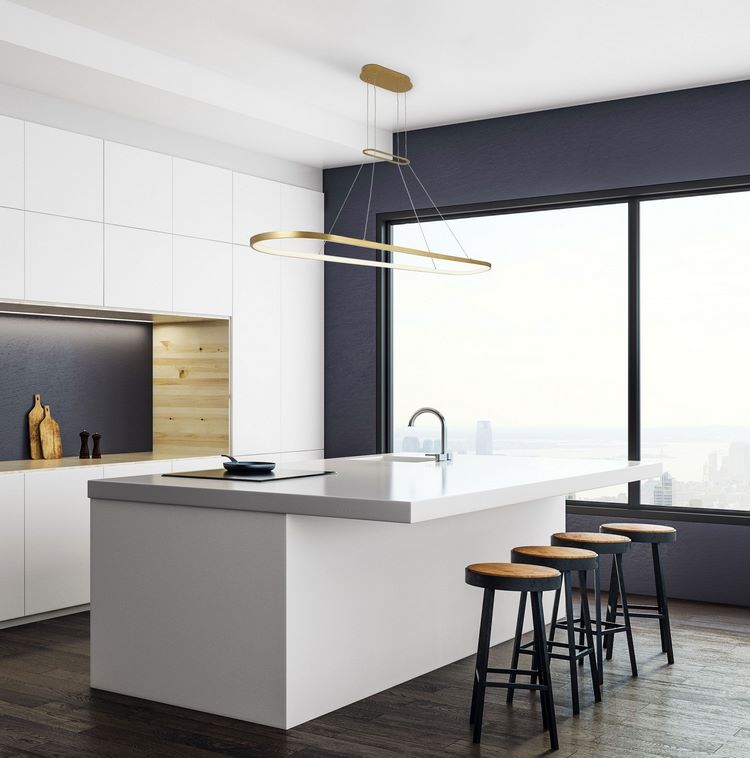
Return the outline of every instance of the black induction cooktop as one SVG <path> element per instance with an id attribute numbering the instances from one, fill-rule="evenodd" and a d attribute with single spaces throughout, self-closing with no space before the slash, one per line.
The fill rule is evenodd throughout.
<path id="1" fill-rule="evenodd" d="M 335 473 L 334 471 L 322 470 L 311 471 L 284 469 L 278 469 L 265 473 L 250 472 L 246 473 L 229 472 L 221 469 L 203 470 L 161 474 L 162 476 L 169 477 L 204 479 L 232 481 L 263 482 L 297 478 L 320 476 Z"/>

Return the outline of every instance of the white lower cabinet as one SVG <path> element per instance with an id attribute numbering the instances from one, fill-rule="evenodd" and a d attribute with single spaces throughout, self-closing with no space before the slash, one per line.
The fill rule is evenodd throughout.
<path id="1" fill-rule="evenodd" d="M 0 621 L 21 617 L 25 614 L 24 605 L 24 475 L 20 473 L 0 474 Z"/>
<path id="2" fill-rule="evenodd" d="M 103 466 L 103 478 L 112 478 L 137 476 L 168 473 L 172 471 L 172 460 L 158 460 L 156 461 L 137 462 L 129 463 L 111 464 Z"/>
<path id="3" fill-rule="evenodd" d="M 225 459 L 220 456 L 212 456 L 208 457 L 184 459 L 179 459 L 172 461 L 172 471 L 177 472 L 198 471 L 212 469 L 222 468 L 222 463 Z"/>
<path id="4" fill-rule="evenodd" d="M 302 451 L 286 452 L 281 454 L 281 464 L 323 459 L 324 457 L 324 450 L 309 450 L 307 451 Z"/>
<path id="5" fill-rule="evenodd" d="M 89 568 L 90 550 L 90 511 L 87 487 L 88 480 L 102 478 L 102 466 L 88 466 L 81 468 L 25 474 L 25 509 L 26 517 L 25 540 L 25 615 L 31 615 L 88 603 L 90 596 Z"/>

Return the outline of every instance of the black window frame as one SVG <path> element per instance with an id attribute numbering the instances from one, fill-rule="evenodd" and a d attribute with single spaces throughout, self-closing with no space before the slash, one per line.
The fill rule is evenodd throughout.
<path id="1" fill-rule="evenodd" d="M 640 289 L 640 208 L 643 201 L 746 191 L 750 191 L 750 176 L 744 175 L 735 177 L 674 183 L 620 189 L 445 207 L 440 209 L 443 218 L 454 219 L 612 204 L 626 204 L 628 216 L 627 265 L 628 276 L 627 295 L 628 341 L 627 372 L 627 412 L 628 458 L 637 461 L 641 453 Z M 392 452 L 393 438 L 393 271 L 389 269 L 376 269 L 376 313 L 377 421 L 376 440 L 379 453 Z M 750 511 L 723 509 L 692 508 L 687 506 L 657 506 L 640 503 L 640 482 L 628 485 L 628 503 L 567 500 L 568 513 L 681 521 L 750 525 Z M 393 226 L 415 222 L 414 210 L 406 210 L 377 214 L 376 231 L 378 242 L 391 243 Z M 435 209 L 417 209 L 420 221 L 440 220 Z M 379 252 L 380 260 L 390 260 L 390 254 Z"/>

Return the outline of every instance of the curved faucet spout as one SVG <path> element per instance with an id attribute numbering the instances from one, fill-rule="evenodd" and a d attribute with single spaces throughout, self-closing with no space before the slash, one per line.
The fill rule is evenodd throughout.
<path id="1" fill-rule="evenodd" d="M 436 461 L 442 461 L 451 460 L 453 454 L 446 452 L 447 440 L 447 427 L 445 418 L 441 412 L 434 408 L 430 407 L 423 407 L 414 412 L 408 423 L 408 427 L 413 427 L 416 419 L 421 415 L 425 413 L 429 413 L 435 415 L 439 420 L 441 427 L 441 450 L 439 454 L 432 454 Z"/>

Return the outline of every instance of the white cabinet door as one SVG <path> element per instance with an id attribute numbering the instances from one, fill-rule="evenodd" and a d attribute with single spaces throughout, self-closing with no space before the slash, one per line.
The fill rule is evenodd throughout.
<path id="1" fill-rule="evenodd" d="M 0 208 L 0 298 L 15 299 L 24 299 L 24 212 L 19 210 Z"/>
<path id="2" fill-rule="evenodd" d="M 186 160 L 175 158 L 173 162 L 173 230 L 175 234 L 227 242 L 232 242 L 232 171 Z"/>
<path id="3" fill-rule="evenodd" d="M 183 459 L 177 459 L 172 461 L 172 472 L 198 471 L 212 469 L 220 469 L 224 460 L 221 456 L 210 456 L 206 457 Z"/>
<path id="4" fill-rule="evenodd" d="M 171 156 L 116 143 L 104 142 L 104 222 L 162 232 L 172 232 L 172 160 Z"/>
<path id="5" fill-rule="evenodd" d="M 173 311 L 181 313 L 215 315 L 232 315 L 232 246 L 224 243 L 184 237 L 173 236 Z"/>
<path id="6" fill-rule="evenodd" d="M 278 230 L 281 222 L 281 184 L 273 181 L 239 173 L 233 173 L 233 241 L 239 245 L 248 245 L 249 239 L 253 234 L 268 231 Z"/>
<path id="7" fill-rule="evenodd" d="M 25 496 L 26 524 L 25 542 L 26 550 L 26 615 L 34 614 L 89 603 L 90 506 L 87 491 L 88 480 L 102 477 L 101 465 L 81 468 L 41 472 L 26 473 L 26 492 Z"/>
<path id="8" fill-rule="evenodd" d="M 281 456 L 281 460 L 282 464 L 292 463 L 323 459 L 324 457 L 324 450 L 313 450 L 311 451 L 299 451 L 284 453 Z"/>
<path id="9" fill-rule="evenodd" d="M 279 258 L 251 251 L 246 243 L 252 234 L 280 228 L 281 184 L 240 174 L 234 174 L 234 231 L 237 244 L 234 249 L 232 347 L 232 450 L 251 454 L 280 449 L 281 397 L 281 336 L 280 325 L 281 263 Z"/>
<path id="10" fill-rule="evenodd" d="M 22 209 L 24 205 L 24 121 L 4 116 L 0 116 L 0 206 L 4 206 Z"/>
<path id="11" fill-rule="evenodd" d="M 103 305 L 103 224 L 26 212 L 25 297 L 30 300 L 74 304 Z"/>
<path id="12" fill-rule="evenodd" d="M 36 124 L 26 123 L 25 166 L 26 209 L 75 218 L 101 221 L 103 217 L 103 140 Z"/>
<path id="13" fill-rule="evenodd" d="M 323 449 L 323 406 L 324 398 L 323 349 L 324 303 L 323 283 L 324 267 L 321 263 L 296 259 L 282 259 L 281 288 L 281 447 L 282 451 Z M 281 206 L 282 214 L 281 225 L 283 229 L 321 231 L 323 227 L 323 194 L 283 184 Z M 320 243 L 305 243 L 316 253 Z"/>
<path id="14" fill-rule="evenodd" d="M 172 309 L 172 235 L 124 227 L 105 225 L 104 244 L 104 302 L 105 306 L 143 310 L 168 311 Z"/>
<path id="15" fill-rule="evenodd" d="M 103 470 L 103 478 L 111 478 L 140 476 L 144 475 L 168 473 L 172 471 L 172 464 L 171 460 L 160 460 L 156 461 L 150 461 L 104 465 Z"/>
<path id="16" fill-rule="evenodd" d="M 0 474 L 0 621 L 24 616 L 24 475 L 20 473 Z"/>

